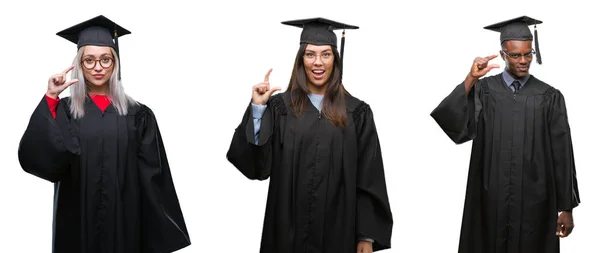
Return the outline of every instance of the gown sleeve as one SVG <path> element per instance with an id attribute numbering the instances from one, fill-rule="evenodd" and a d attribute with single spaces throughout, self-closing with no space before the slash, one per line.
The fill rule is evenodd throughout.
<path id="1" fill-rule="evenodd" d="M 70 124 L 70 115 L 66 98 L 62 102 L 54 101 L 49 101 L 45 94 L 31 116 L 27 127 L 20 141 L 18 149 L 18 157 L 20 165 L 24 171 L 40 178 L 53 182 L 57 182 L 67 175 L 73 158 L 79 154 L 79 149 L 78 142 L 73 133 L 72 127 Z M 51 108 L 52 104 L 56 108 Z"/>
<path id="2" fill-rule="evenodd" d="M 260 120 L 259 129 L 255 129 L 255 118 L 252 104 L 248 105 L 241 122 L 235 130 L 229 149 L 226 156 L 229 162 L 233 164 L 243 175 L 252 180 L 265 180 L 270 177 L 271 169 L 274 163 L 274 151 L 278 146 L 280 137 L 278 136 L 281 117 L 284 107 L 282 100 L 277 94 L 268 101 Z"/>
<path id="3" fill-rule="evenodd" d="M 180 205 L 174 185 L 165 149 L 159 128 L 154 113 L 147 107 L 143 105 L 137 116 L 137 127 L 140 141 L 138 155 L 139 182 L 141 195 L 141 214 L 142 228 L 144 232 L 143 243 L 152 252 L 172 252 L 181 249 L 190 245 L 191 243 Z"/>
<path id="4" fill-rule="evenodd" d="M 357 185 L 356 221 L 357 220 L 356 233 L 357 237 L 368 238 L 373 241 L 373 250 L 377 251 L 391 248 L 391 239 L 393 220 L 388 197 L 380 144 L 372 112 L 369 106 L 365 102 L 354 111 L 359 115 L 354 116 L 356 120 L 358 150 Z"/>
<path id="5" fill-rule="evenodd" d="M 480 94 L 483 83 L 480 79 L 473 87 L 467 95 L 465 88 L 464 83 L 459 84 L 431 113 L 430 115 L 438 124 L 451 140 L 457 144 L 461 144 L 474 139 L 476 135 L 476 127 L 477 121 L 481 107 Z"/>
<path id="6" fill-rule="evenodd" d="M 560 91 L 555 90 L 552 103 L 550 121 L 549 125 L 550 133 L 551 146 L 554 168 L 556 188 L 557 203 L 558 211 L 571 210 L 579 205 L 580 200 L 573 150 L 569 123 L 568 122 L 567 111 L 564 97 Z"/>

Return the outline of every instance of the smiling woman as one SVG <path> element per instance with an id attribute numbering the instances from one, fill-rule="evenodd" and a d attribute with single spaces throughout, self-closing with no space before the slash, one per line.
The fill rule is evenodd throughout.
<path id="1" fill-rule="evenodd" d="M 287 90 L 290 91 L 292 109 L 300 114 L 303 112 L 307 104 L 306 98 L 312 99 L 316 98 L 321 100 L 322 109 L 320 114 L 337 126 L 342 127 L 346 124 L 347 116 L 346 118 L 345 96 L 347 92 L 341 83 L 341 66 L 339 54 L 333 50 L 332 45 L 324 45 L 302 44 L 299 49 L 296 58 L 291 81 Z"/>
<path id="2" fill-rule="evenodd" d="M 326 83 L 329 79 L 333 70 L 334 62 L 331 46 L 327 45 L 323 45 L 319 46 L 309 44 L 305 46 L 305 50 L 300 49 L 299 51 L 304 54 L 303 63 L 305 70 L 309 77 L 308 88 L 311 93 L 318 94 L 325 94 Z"/>
<path id="3" fill-rule="evenodd" d="M 350 95 L 342 84 L 342 60 L 337 51 L 337 38 L 333 30 L 341 28 L 353 29 L 357 27 L 321 18 L 283 22 L 287 24 L 303 28 L 300 47 L 297 54 L 287 92 L 271 96 L 279 87 L 270 87 L 269 79 L 270 69 L 263 82 L 252 87 L 252 102 L 248 106 L 240 124 L 236 129 L 226 158 L 243 174 L 249 179 L 260 180 L 270 179 L 260 252 L 270 253 L 281 252 L 358 252 L 368 253 L 391 248 L 391 237 L 393 221 L 387 192 L 381 151 L 372 111 L 368 104 Z"/>
<path id="4" fill-rule="evenodd" d="M 116 37 L 130 33 L 102 15 L 57 33 L 78 45 L 78 51 L 72 66 L 60 73 L 49 77 L 47 94 L 42 98 L 30 119 L 29 124 L 20 142 L 18 157 L 22 168 L 27 172 L 55 184 L 53 240 L 53 252 L 123 253 L 128 252 L 171 252 L 190 245 L 190 240 L 174 186 L 162 139 L 155 116 L 150 108 L 135 101 L 125 94 L 118 74 L 120 70 Z M 59 94 L 71 86 L 71 97 L 59 99 Z M 67 81 L 66 75 L 71 71 L 74 79 Z"/>

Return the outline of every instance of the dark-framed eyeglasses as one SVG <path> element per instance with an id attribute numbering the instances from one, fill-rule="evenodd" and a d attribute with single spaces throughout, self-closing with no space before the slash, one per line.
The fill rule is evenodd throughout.
<path id="1" fill-rule="evenodd" d="M 536 52 L 533 50 L 524 54 L 512 53 L 507 53 L 506 51 L 502 50 L 502 53 L 506 56 L 513 59 L 519 59 L 522 57 L 529 60 L 530 59 L 532 59 Z"/>
<path id="2" fill-rule="evenodd" d="M 99 62 L 101 67 L 106 69 L 111 67 L 114 61 L 114 59 L 110 57 L 106 56 L 105 56 L 100 59 L 86 58 L 85 57 L 82 61 L 82 65 L 87 69 L 92 69 L 96 67 L 97 62 Z"/>

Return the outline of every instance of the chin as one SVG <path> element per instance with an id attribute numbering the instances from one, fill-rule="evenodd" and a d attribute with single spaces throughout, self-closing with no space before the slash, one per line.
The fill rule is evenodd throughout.
<path id="1" fill-rule="evenodd" d="M 530 73 L 528 71 L 526 72 L 519 72 L 518 71 L 517 76 L 523 78 L 521 77 L 525 77 Z"/>
<path id="2" fill-rule="evenodd" d="M 325 86 L 325 83 L 327 82 L 321 81 L 311 81 L 311 83 L 315 86 L 320 88 L 321 87 Z"/>
<path id="3" fill-rule="evenodd" d="M 519 78 L 521 78 L 527 76 L 529 72 L 528 70 L 524 72 L 523 71 L 519 71 L 516 69 L 510 69 L 509 71 L 511 75 L 515 76 Z"/>
<path id="4" fill-rule="evenodd" d="M 320 80 L 313 79 L 309 79 L 310 83 L 317 87 L 321 88 L 322 87 L 326 85 L 329 80 L 329 77 L 326 77 Z"/>
<path id="5" fill-rule="evenodd" d="M 108 85 L 108 80 L 105 81 L 101 80 L 88 80 L 85 82 L 89 85 L 87 86 L 92 86 L 94 88 L 98 88 L 103 86 Z"/>
<path id="6" fill-rule="evenodd" d="M 91 81 L 90 83 L 94 86 L 99 87 L 104 85 L 108 83 L 108 81 Z"/>

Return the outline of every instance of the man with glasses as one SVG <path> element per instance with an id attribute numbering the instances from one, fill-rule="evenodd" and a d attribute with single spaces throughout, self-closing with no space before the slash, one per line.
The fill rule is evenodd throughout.
<path id="1" fill-rule="evenodd" d="M 434 109 L 431 115 L 447 135 L 457 144 L 473 140 L 459 248 L 460 253 L 500 252 L 559 253 L 559 238 L 568 236 L 574 228 L 572 210 L 580 203 L 570 130 L 564 97 L 560 91 L 530 74 L 529 69 L 534 54 L 541 65 L 536 29 L 535 43 L 529 26 L 543 23 L 530 17 L 524 16 L 485 27 L 490 30 L 500 32 L 501 49 L 500 54 L 506 65 L 503 73 L 492 76 L 484 77 L 492 68 L 499 68 L 498 64 L 487 64 L 498 55 L 476 58 L 466 79 Z"/>

